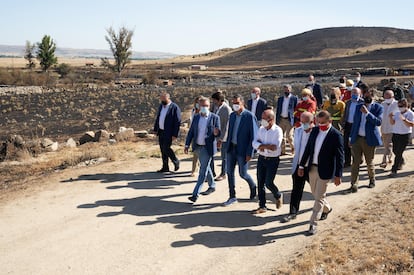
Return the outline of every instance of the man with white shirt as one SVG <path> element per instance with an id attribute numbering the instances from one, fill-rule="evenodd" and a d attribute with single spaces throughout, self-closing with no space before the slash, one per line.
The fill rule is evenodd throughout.
<path id="1" fill-rule="evenodd" d="M 261 98 L 261 92 L 260 88 L 256 87 L 251 91 L 251 99 L 248 100 L 247 105 L 247 109 L 253 113 L 258 121 L 260 121 L 261 117 L 262 114 L 265 109 L 267 109 L 267 102 L 265 99 Z"/>
<path id="2" fill-rule="evenodd" d="M 398 102 L 394 98 L 394 92 L 391 90 L 386 90 L 384 93 L 384 101 L 382 104 L 384 111 L 383 117 L 387 118 L 383 120 L 381 126 L 381 135 L 383 143 L 384 149 L 383 159 L 380 165 L 381 168 L 386 168 L 388 163 L 392 163 L 392 151 L 391 153 L 392 147 L 393 126 L 391 123 L 390 119 L 387 119 L 391 113 L 395 113 L 398 109 Z"/>
<path id="3" fill-rule="evenodd" d="M 274 183 L 274 179 L 276 175 L 279 163 L 279 158 L 281 153 L 282 133 L 282 129 L 275 124 L 275 114 L 273 110 L 268 109 L 262 113 L 261 126 L 256 137 L 252 143 L 253 146 L 257 151 L 259 155 L 257 165 L 258 196 L 259 198 L 259 208 L 251 212 L 254 214 L 258 214 L 265 213 L 267 209 L 266 206 L 266 197 L 265 186 L 272 192 L 276 202 L 276 208 L 279 209 L 282 205 L 282 195 Z"/>
<path id="4" fill-rule="evenodd" d="M 299 163 L 302 158 L 306 146 L 309 139 L 310 134 L 314 126 L 314 115 L 309 112 L 305 112 L 301 114 L 300 122 L 301 120 L 301 127 L 295 128 L 294 138 L 294 142 L 296 150 L 292 163 L 292 180 L 293 186 L 291 194 L 289 214 L 282 219 L 283 224 L 291 220 L 295 219 L 299 210 L 300 204 L 302 198 L 304 186 L 306 181 L 310 182 L 309 181 L 309 169 L 305 163 L 304 170 L 304 176 L 299 178 L 297 171 L 299 167 Z"/>
<path id="5" fill-rule="evenodd" d="M 332 127 L 332 120 L 329 112 L 323 110 L 318 113 L 317 118 L 318 126 L 313 128 L 298 168 L 298 176 L 303 177 L 305 172 L 304 169 L 307 165 L 309 168 L 309 181 L 312 193 L 315 200 L 312 214 L 310 220 L 310 227 L 307 233 L 312 236 L 316 233 L 317 221 L 326 219 L 332 208 L 326 199 L 326 193 L 328 184 L 333 177 L 336 186 L 341 184 L 344 157 L 343 138 L 341 134 L 336 128 Z"/>
<path id="6" fill-rule="evenodd" d="M 283 86 L 284 90 L 284 94 L 278 98 L 277 104 L 276 117 L 276 124 L 281 128 L 283 133 L 282 148 L 282 155 L 286 154 L 285 146 L 286 148 L 286 140 L 291 147 L 292 155 L 294 154 L 293 133 L 294 117 L 294 113 L 298 100 L 296 96 L 292 95 L 291 91 L 292 89 L 291 85 L 286 84 Z"/>

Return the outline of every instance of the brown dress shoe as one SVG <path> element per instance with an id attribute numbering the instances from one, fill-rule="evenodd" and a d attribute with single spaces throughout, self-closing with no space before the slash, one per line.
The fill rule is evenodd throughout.
<path id="1" fill-rule="evenodd" d="M 268 210 L 265 208 L 259 208 L 254 210 L 253 209 L 252 214 L 261 214 L 266 212 Z"/>

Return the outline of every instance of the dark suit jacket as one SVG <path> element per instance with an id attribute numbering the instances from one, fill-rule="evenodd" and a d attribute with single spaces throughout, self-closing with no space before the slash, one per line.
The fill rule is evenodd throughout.
<path id="1" fill-rule="evenodd" d="M 294 122 L 294 111 L 298 101 L 297 97 L 292 94 L 289 99 L 288 114 L 288 118 L 292 126 L 293 126 Z M 281 116 L 283 105 L 284 97 L 286 96 L 282 96 L 278 98 L 276 114 L 276 124 L 278 125 L 280 124 Z"/>
<path id="2" fill-rule="evenodd" d="M 217 151 L 217 144 L 214 133 L 214 129 L 216 128 L 220 129 L 220 120 L 218 116 L 214 113 L 210 113 L 207 122 L 207 131 L 205 141 L 207 150 L 210 156 L 213 156 Z M 201 116 L 200 114 L 195 114 L 194 118 L 189 131 L 187 135 L 186 140 L 185 147 L 189 147 L 192 142 L 192 150 L 194 151 L 196 148 L 196 142 L 198 135 L 198 124 L 200 120 Z M 220 136 L 220 131 L 219 133 L 217 136 Z"/>
<path id="3" fill-rule="evenodd" d="M 238 155 L 246 157 L 248 156 L 253 157 L 254 149 L 252 143 L 256 135 L 257 129 L 257 121 L 255 116 L 248 110 L 244 110 L 241 114 L 241 119 L 239 127 L 237 134 L 237 151 Z M 226 147 L 226 152 L 230 152 L 232 148 L 232 140 L 233 130 L 236 119 L 237 113 L 233 112 L 230 116 L 229 121 L 228 134 Z"/>
<path id="4" fill-rule="evenodd" d="M 258 100 L 258 101 L 255 114 L 257 120 L 261 120 L 261 117 L 263 112 L 267 107 L 267 101 L 264 99 L 260 97 Z M 250 112 L 252 109 L 252 99 L 249 99 L 247 103 L 247 108 Z"/>
<path id="5" fill-rule="evenodd" d="M 350 106 L 352 102 L 352 100 L 348 100 L 345 104 L 345 109 L 344 114 L 341 120 L 341 124 L 344 129 L 345 126 L 345 122 L 346 124 L 349 114 Z M 358 103 L 360 104 L 365 102 L 364 101 L 362 98 L 359 98 L 357 102 Z"/>
<path id="6" fill-rule="evenodd" d="M 334 177 L 342 177 L 342 173 L 344 164 L 344 143 L 343 138 L 340 132 L 332 126 L 331 127 L 322 145 L 318 157 L 318 171 L 320 178 L 326 180 L 331 179 Z M 314 127 L 311 133 L 302 158 L 299 165 L 304 167 L 307 162 L 309 168 L 312 163 L 314 154 L 316 139 L 319 133 L 319 127 Z"/>
<path id="7" fill-rule="evenodd" d="M 181 121 L 181 111 L 177 104 L 173 102 L 169 105 L 168 109 L 169 108 L 165 119 L 164 126 L 165 136 L 170 138 L 174 137 L 178 137 Z M 158 136 L 159 132 L 159 119 L 161 111 L 164 105 L 160 104 L 157 114 L 157 116 L 154 125 L 154 130 L 157 134 Z"/>
<path id="8" fill-rule="evenodd" d="M 381 137 L 380 132 L 377 126 L 380 126 L 382 122 L 383 112 L 383 106 L 377 102 L 371 104 L 369 112 L 366 118 L 365 129 L 366 139 L 368 146 L 378 146 L 382 145 L 382 141 Z M 355 143 L 358 136 L 359 128 L 360 128 L 362 112 L 360 110 L 363 104 L 363 103 L 356 106 L 356 110 L 354 116 L 354 123 L 353 121 L 350 137 L 351 138 L 350 143 L 353 144 Z"/>
<path id="9" fill-rule="evenodd" d="M 314 85 L 312 87 L 313 94 L 315 98 L 317 103 L 317 107 L 320 108 L 322 107 L 323 101 L 323 91 L 321 85 L 317 83 L 314 83 Z"/>

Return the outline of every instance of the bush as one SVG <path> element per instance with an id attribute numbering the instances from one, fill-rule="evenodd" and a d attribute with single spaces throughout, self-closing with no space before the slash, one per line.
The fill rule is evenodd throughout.
<path id="1" fill-rule="evenodd" d="M 62 78 L 66 77 L 72 70 L 71 66 L 70 65 L 65 63 L 61 63 L 61 65 L 60 63 L 58 67 L 57 65 L 56 71 Z"/>

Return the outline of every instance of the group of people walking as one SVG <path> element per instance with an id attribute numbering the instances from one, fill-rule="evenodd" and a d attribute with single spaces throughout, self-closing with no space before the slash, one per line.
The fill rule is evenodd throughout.
<path id="1" fill-rule="evenodd" d="M 409 109 L 407 99 L 395 100 L 393 90 L 387 89 L 383 94 L 383 103 L 377 103 L 375 91 L 362 82 L 358 73 L 355 81 L 341 77 L 339 86 L 331 89 L 328 97 L 325 101 L 321 85 L 316 82 L 314 76 L 310 75 L 307 83 L 301 91 L 299 98 L 292 93 L 292 86 L 288 84 L 283 85 L 283 94 L 277 98 L 276 108 L 267 105 L 267 101 L 261 97 L 261 90 L 257 87 L 253 88 L 247 101 L 239 94 L 232 96 L 228 101 L 222 91 L 217 91 L 209 98 L 201 96 L 195 99 L 190 127 L 185 140 L 185 153 L 193 152 L 193 176 L 199 163 L 198 178 L 192 194 L 188 199 L 193 203 L 197 201 L 200 195 L 209 195 L 216 190 L 216 181 L 228 180 L 229 197 L 222 205 L 227 206 L 237 202 L 235 184 L 235 168 L 238 167 L 240 177 L 247 182 L 250 190 L 249 200 L 254 200 L 258 194 L 259 207 L 251 212 L 257 214 L 266 213 L 266 188 L 272 192 L 277 210 L 282 207 L 282 194 L 274 182 L 281 156 L 287 154 L 288 143 L 292 156 L 292 189 L 289 212 L 281 221 L 288 222 L 297 217 L 305 183 L 309 182 L 312 193 L 315 199 L 308 234 L 312 235 L 317 232 L 317 221 L 326 219 L 333 209 L 326 199 L 327 185 L 331 181 L 340 186 L 344 167 L 352 166 L 349 193 L 358 192 L 360 167 L 364 160 L 367 165 L 369 180 L 369 188 L 375 188 L 375 171 L 373 162 L 376 148 L 384 144 L 384 155 L 381 167 L 385 168 L 391 161 L 391 149 L 395 156 L 390 177 L 394 177 L 405 162 L 402 155 L 411 138 L 412 128 L 414 124 L 414 113 Z M 163 165 L 159 172 L 169 172 L 168 159 L 172 161 L 176 172 L 180 167 L 180 162 L 171 148 L 172 141 L 178 137 L 181 120 L 180 108 L 172 102 L 168 93 L 164 92 L 160 97 L 161 102 L 153 130 L 158 134 Z M 248 172 L 249 162 L 257 155 L 257 185 Z M 216 177 L 214 166 L 214 155 L 221 150 L 221 173 Z M 208 188 L 202 193 L 202 186 L 207 180 Z"/>

